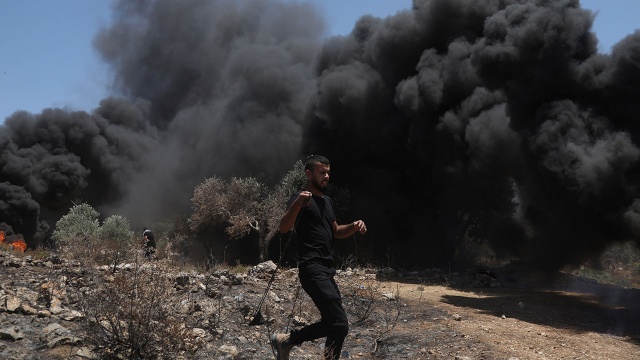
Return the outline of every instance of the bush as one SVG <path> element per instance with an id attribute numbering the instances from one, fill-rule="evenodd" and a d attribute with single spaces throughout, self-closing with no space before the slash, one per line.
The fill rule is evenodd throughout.
<path id="1" fill-rule="evenodd" d="M 56 224 L 56 228 L 52 234 L 52 238 L 65 257 L 86 261 L 108 264 L 123 260 L 134 253 L 135 240 L 127 219 L 119 215 L 114 215 L 106 218 L 101 227 L 98 219 L 100 215 L 93 207 L 85 203 L 71 207 L 68 214 L 64 215 Z"/>
<path id="2" fill-rule="evenodd" d="M 52 238 L 59 247 L 64 247 L 75 242 L 95 241 L 99 232 L 99 213 L 92 207 L 89 204 L 84 203 L 72 206 L 69 213 L 63 216 L 56 224 L 56 229 L 53 231 Z"/>
<path id="3" fill-rule="evenodd" d="M 99 230 L 100 239 L 103 241 L 113 241 L 120 243 L 124 246 L 130 246 L 134 244 L 134 233 L 130 229 L 129 221 L 124 217 L 120 215 L 114 215 L 106 218 Z"/>
<path id="4" fill-rule="evenodd" d="M 85 318 L 82 324 L 88 335 L 88 342 L 96 347 L 96 352 L 100 354 L 100 358 L 113 359 L 170 359 L 175 358 L 176 353 L 183 352 L 194 353 L 202 345 L 193 335 L 192 330 L 179 317 L 181 304 L 187 303 L 187 299 L 177 299 L 173 281 L 166 276 L 168 269 L 158 266 L 142 268 L 138 262 L 134 267 L 131 271 L 118 272 L 113 275 L 105 273 L 103 277 L 96 278 L 91 286 L 84 287 L 79 295 Z"/>

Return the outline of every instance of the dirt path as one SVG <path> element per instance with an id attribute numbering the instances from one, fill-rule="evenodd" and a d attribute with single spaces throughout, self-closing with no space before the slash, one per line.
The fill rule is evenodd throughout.
<path id="1" fill-rule="evenodd" d="M 407 304 L 407 318 L 393 330 L 408 336 L 412 334 L 430 339 L 423 350 L 425 359 L 452 358 L 467 359 L 640 359 L 639 305 L 632 303 L 637 294 L 634 290 L 618 289 L 614 297 L 614 289 L 600 288 L 586 292 L 547 290 L 485 289 L 458 290 L 443 286 L 424 286 L 391 281 L 380 282 L 380 292 L 385 293 L 398 292 L 401 300 Z"/>

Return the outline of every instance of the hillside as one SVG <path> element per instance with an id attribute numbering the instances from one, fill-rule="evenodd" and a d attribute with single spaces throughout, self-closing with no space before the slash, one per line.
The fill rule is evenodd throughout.
<path id="1" fill-rule="evenodd" d="M 270 332 L 315 321 L 317 314 L 308 297 L 298 289 L 296 269 L 279 270 L 262 311 L 269 324 L 248 326 L 268 282 L 273 263 L 265 263 L 252 268 L 222 267 L 209 271 L 182 267 L 167 260 L 122 264 L 115 267 L 84 267 L 79 261 L 15 253 L 3 250 L 0 256 L 0 359 L 68 359 L 158 357 L 182 359 L 273 359 L 266 336 Z M 639 290 L 603 285 L 589 279 L 566 274 L 554 279 L 526 278 L 522 275 L 485 273 L 446 274 L 434 269 L 404 274 L 387 269 L 347 269 L 336 275 L 351 322 L 351 329 L 344 348 L 343 358 L 366 359 L 635 359 L 640 351 Z M 319 359 L 322 341 L 294 348 L 291 359 Z M 138 346 L 139 352 L 131 352 L 129 345 Z"/>

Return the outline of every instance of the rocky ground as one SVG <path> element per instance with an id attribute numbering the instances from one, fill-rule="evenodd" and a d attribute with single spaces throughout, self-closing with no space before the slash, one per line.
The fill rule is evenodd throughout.
<path id="1" fill-rule="evenodd" d="M 351 329 L 343 350 L 343 358 L 364 359 L 637 359 L 640 353 L 640 296 L 637 290 L 602 285 L 588 279 L 567 275 L 553 279 L 534 279 L 521 276 L 474 271 L 463 274 L 446 274 L 434 269 L 403 274 L 392 270 L 347 269 L 338 273 L 337 278 L 350 319 Z M 126 299 L 135 297 L 135 305 L 142 309 L 149 304 L 169 309 L 174 312 L 165 316 L 167 320 L 155 319 L 152 327 L 140 327 L 140 332 L 149 331 L 152 338 L 177 343 L 174 347 L 158 346 L 155 352 L 143 353 L 140 357 L 153 354 L 180 359 L 272 359 L 273 355 L 267 341 L 269 332 L 302 326 L 318 319 L 310 299 L 298 287 L 296 269 L 279 270 L 260 313 L 269 321 L 256 327 L 249 324 L 276 265 L 270 262 L 248 269 L 219 268 L 208 272 L 189 270 L 161 261 L 87 268 L 78 262 L 49 257 L 36 259 L 32 256 L 0 251 L 0 359 L 63 359 L 132 358 L 133 354 L 124 352 L 128 340 L 96 343 L 96 324 L 107 323 L 110 313 L 95 310 L 116 301 L 109 297 L 91 298 L 97 289 L 112 289 L 120 275 L 147 274 L 139 284 L 122 288 Z M 293 349 L 291 359 L 319 359 L 323 343 L 318 340 Z M 148 299 L 142 292 L 146 283 L 154 290 L 169 283 L 165 290 Z M 129 324 L 131 319 L 124 317 L 118 323 Z M 168 279 L 167 283 L 153 282 L 156 278 Z M 92 323 L 91 317 L 103 319 Z M 163 338 L 163 333 L 174 334 Z"/>

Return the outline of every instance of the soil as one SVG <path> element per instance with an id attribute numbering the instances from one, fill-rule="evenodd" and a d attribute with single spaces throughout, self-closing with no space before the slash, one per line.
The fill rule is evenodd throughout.
<path id="1" fill-rule="evenodd" d="M 401 321 L 388 333 L 390 341 L 400 338 L 405 340 L 406 345 L 420 344 L 416 358 L 426 359 L 640 359 L 640 303 L 640 292 L 636 289 L 629 289 L 599 284 L 588 279 L 563 274 L 560 279 L 556 278 L 551 285 L 542 286 L 530 283 L 506 288 L 456 288 L 444 285 L 423 285 L 405 281 L 389 280 L 379 282 L 379 291 L 383 293 L 396 292 L 403 306 Z M 403 355 L 402 346 L 396 343 L 385 352 L 379 352 L 380 358 L 412 358 Z M 372 354 L 350 354 L 355 358 L 367 358 Z"/>
<path id="2" fill-rule="evenodd" d="M 565 273 L 549 278 L 536 277 L 523 273 L 471 272 L 460 274 L 448 274 L 435 270 L 401 274 L 390 269 L 346 269 L 336 275 L 350 323 L 350 330 L 344 346 L 342 359 L 443 359 L 472 360 L 578 359 L 640 359 L 640 289 L 602 284 L 588 278 Z M 271 276 L 269 272 L 234 273 L 232 268 L 215 276 L 189 275 L 177 269 L 171 277 L 176 278 L 175 297 L 168 302 L 176 305 L 187 295 L 192 305 L 179 313 L 187 326 L 206 329 L 205 343 L 197 354 L 172 358 L 191 359 L 226 359 L 241 360 L 274 358 L 268 343 L 269 334 L 303 326 L 319 319 L 316 308 L 299 286 L 296 269 L 279 269 L 261 311 L 269 322 L 259 326 L 248 326 Z M 43 317 L 10 311 L 5 307 L 0 313 L 1 324 L 11 324 L 27 336 L 22 340 L 0 339 L 0 353 L 23 359 L 83 359 L 76 344 L 49 348 L 40 343 L 36 334 L 51 323 L 60 323 L 79 338 L 85 338 L 79 322 L 61 320 L 58 316 Z M 42 288 L 42 284 L 57 279 L 66 284 L 66 293 L 73 294 L 75 286 L 86 287 L 89 280 L 109 275 L 111 271 L 83 269 L 64 263 L 47 267 L 6 254 L 3 262 L 0 290 L 4 289 L 5 297 L 19 287 L 27 287 L 34 291 Z M 290 359 L 320 359 L 322 350 L 322 339 L 293 348 Z M 144 264 L 146 271 L 153 270 L 163 262 Z M 72 311 L 74 303 L 65 300 L 63 307 Z M 165 266 L 162 271 L 168 275 L 174 271 Z"/>

